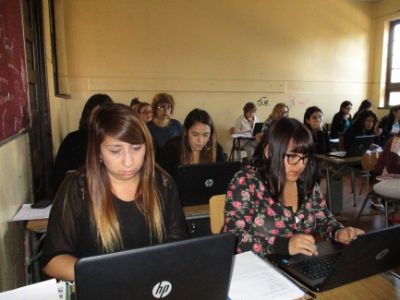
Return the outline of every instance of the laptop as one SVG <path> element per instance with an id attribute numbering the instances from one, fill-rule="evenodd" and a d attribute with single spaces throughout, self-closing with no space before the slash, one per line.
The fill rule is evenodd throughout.
<path id="1" fill-rule="evenodd" d="M 262 128 L 264 123 L 262 122 L 259 122 L 255 123 L 255 124 L 252 131 L 252 135 L 255 136 L 262 131 Z"/>
<path id="2" fill-rule="evenodd" d="M 370 232 L 359 236 L 347 246 L 331 241 L 325 241 L 317 245 L 319 256 L 310 257 L 303 255 L 297 255 L 290 257 L 279 255 L 271 255 L 269 258 L 272 262 L 287 273 L 292 277 L 314 291 L 323 291 L 347 284 L 357 280 L 389 270 L 400 265 L 400 225 Z"/>
<path id="3" fill-rule="evenodd" d="M 190 206 L 195 205 L 208 204 L 211 196 L 221 194 L 226 194 L 230 180 L 231 180 L 236 172 L 240 170 L 241 166 L 240 162 L 237 161 L 233 162 L 227 162 L 206 164 L 182 165 L 177 168 L 176 179 L 180 200 L 183 206 Z"/>
<path id="4" fill-rule="evenodd" d="M 329 152 L 328 154 L 329 156 L 345 158 L 343 157 L 350 157 L 361 156 L 370 148 L 374 141 L 375 136 L 373 135 L 364 135 L 362 136 L 356 136 L 355 139 L 348 149 L 348 151 L 337 151 Z"/>
<path id="5" fill-rule="evenodd" d="M 214 235 L 137 249 L 90 257 L 80 259 L 75 266 L 76 300 L 143 299 L 215 299 L 226 300 L 230 282 L 230 276 L 235 244 L 235 236 L 231 234 L 225 234 Z"/>

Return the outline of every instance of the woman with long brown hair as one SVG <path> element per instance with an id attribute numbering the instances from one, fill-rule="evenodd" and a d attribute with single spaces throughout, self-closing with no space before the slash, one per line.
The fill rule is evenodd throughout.
<path id="1" fill-rule="evenodd" d="M 88 147 L 86 158 L 86 168 L 68 176 L 60 188 L 50 215 L 47 235 L 44 247 L 43 259 L 44 271 L 50 276 L 65 280 L 74 280 L 74 265 L 78 258 L 142 247 L 187 237 L 185 222 L 174 183 L 170 176 L 157 167 L 154 160 L 153 147 L 151 136 L 144 123 L 137 118 L 129 107 L 121 104 L 114 104 L 100 108 L 95 114 L 89 134 Z"/>
<path id="2" fill-rule="evenodd" d="M 194 109 L 186 116 L 183 127 L 182 134 L 166 143 L 158 155 L 157 161 L 170 175 L 175 176 L 176 168 L 180 165 L 208 163 L 223 162 L 225 159 L 223 148 L 217 143 L 214 125 L 210 116 L 206 111 L 199 109 Z"/>

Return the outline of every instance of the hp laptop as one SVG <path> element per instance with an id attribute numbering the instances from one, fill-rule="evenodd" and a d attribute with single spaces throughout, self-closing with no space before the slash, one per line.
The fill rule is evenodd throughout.
<path id="1" fill-rule="evenodd" d="M 180 200 L 183 206 L 199 205 L 208 203 L 211 196 L 226 193 L 229 183 L 235 173 L 241 169 L 241 162 L 235 161 L 237 162 L 230 162 L 206 164 L 184 165 L 179 166 L 177 170 L 176 181 L 179 193 Z"/>
<path id="2" fill-rule="evenodd" d="M 347 246 L 342 245 L 334 242 L 326 241 L 317 245 L 319 254 L 318 256 L 310 257 L 303 255 L 296 255 L 291 257 L 287 257 L 279 255 L 270 255 L 270 260 L 291 276 L 309 288 L 315 291 L 321 291 L 331 289 L 373 275 L 383 272 L 396 267 L 400 265 L 400 225 L 367 233 L 359 236 Z"/>
<path id="3" fill-rule="evenodd" d="M 221 234 L 198 238 L 109 254 L 84 258 L 80 259 L 75 266 L 76 300 L 89 300 L 94 299 L 98 300 L 153 299 L 215 299 L 226 300 L 229 288 L 231 268 L 234 251 L 235 238 L 234 234 Z"/>
<path id="4" fill-rule="evenodd" d="M 375 136 L 373 135 L 365 135 L 363 136 L 356 136 L 354 141 L 350 146 L 348 150 L 349 151 L 337 151 L 329 152 L 328 154 L 329 156 L 338 157 L 348 157 L 361 156 L 370 148 L 373 143 Z"/>
<path id="5" fill-rule="evenodd" d="M 252 135 L 255 136 L 256 136 L 256 134 L 260 133 L 262 129 L 264 123 L 260 122 L 259 122 L 255 123 L 255 124 L 252 131 Z"/>

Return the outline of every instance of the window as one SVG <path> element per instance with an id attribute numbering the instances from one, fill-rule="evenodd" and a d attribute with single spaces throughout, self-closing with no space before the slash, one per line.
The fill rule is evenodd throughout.
<path id="1" fill-rule="evenodd" d="M 397 20 L 390 23 L 390 25 L 388 51 L 387 69 L 386 78 L 385 104 L 386 107 L 388 107 L 396 105 L 400 105 L 400 20 Z"/>

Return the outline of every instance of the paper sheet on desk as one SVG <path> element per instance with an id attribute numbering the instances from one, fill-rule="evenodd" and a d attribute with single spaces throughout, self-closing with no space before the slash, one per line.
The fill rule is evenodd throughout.
<path id="1" fill-rule="evenodd" d="M 15 215 L 12 219 L 11 221 L 19 221 L 30 220 L 43 219 L 47 219 L 49 216 L 52 205 L 48 206 L 44 208 L 31 208 L 31 204 L 23 204 L 22 206 Z"/>
<path id="2" fill-rule="evenodd" d="M 2 293 L 0 293 L 0 300 L 57 300 L 64 299 L 59 296 L 58 288 L 57 283 L 55 279 L 49 280 L 33 284 Z"/>
<path id="3" fill-rule="evenodd" d="M 280 299 L 284 300 L 293 299 L 297 299 L 304 296 L 304 292 L 292 282 L 285 277 L 278 271 L 268 263 L 257 256 L 253 252 L 249 251 L 241 254 L 235 255 L 234 264 L 229 293 L 229 298 L 233 300 L 260 300 L 269 299 L 267 300 Z"/>

